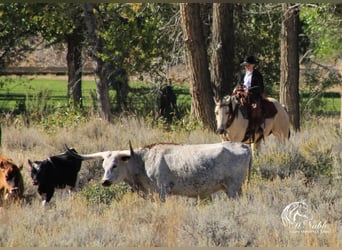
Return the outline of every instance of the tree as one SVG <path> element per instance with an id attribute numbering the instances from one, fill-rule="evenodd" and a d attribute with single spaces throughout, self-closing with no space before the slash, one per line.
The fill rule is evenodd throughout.
<path id="1" fill-rule="evenodd" d="M 82 108 L 83 104 L 82 99 L 82 53 L 83 43 L 82 45 L 84 34 L 83 36 L 84 30 L 83 31 L 84 26 L 79 26 L 75 27 L 75 28 L 71 34 L 66 35 L 66 40 L 68 49 L 67 54 L 68 80 L 68 88 L 67 95 L 68 99 L 73 98 L 73 106 Z"/>
<path id="2" fill-rule="evenodd" d="M 301 59 L 301 63 L 305 66 L 303 72 L 305 88 L 309 89 L 310 93 L 309 97 L 304 105 L 303 112 L 307 113 L 310 108 L 311 103 L 314 103 L 321 96 L 324 91 L 334 85 L 341 85 L 341 105 L 342 105 L 342 85 L 341 72 L 339 69 L 337 64 L 342 55 L 342 46 L 341 37 L 342 27 L 340 24 L 342 16 L 342 4 L 321 3 L 319 4 L 309 4 L 301 6 L 300 16 L 302 23 L 304 41 L 306 46 L 303 46 L 303 51 Z M 342 106 L 341 106 L 340 117 L 340 126 L 342 130 Z"/>
<path id="3" fill-rule="evenodd" d="M 128 93 L 128 75 L 135 74 L 148 73 L 154 81 L 166 81 L 166 79 L 160 79 L 160 72 L 171 59 L 170 52 L 172 48 L 172 24 L 176 10 L 176 8 L 173 4 L 151 3 L 127 3 L 123 4 L 115 3 L 101 4 L 99 8 L 102 16 L 102 22 L 98 24 L 101 31 L 100 37 L 104 40 L 104 53 L 102 57 L 110 67 L 112 84 L 116 91 L 117 111 L 119 112 L 126 107 L 125 99 Z"/>
<path id="4" fill-rule="evenodd" d="M 7 3 L 5 4 L 0 4 L 0 67 L 5 67 L 10 64 L 17 60 L 24 57 L 27 52 L 33 51 L 36 45 L 33 42 L 32 36 L 33 38 L 37 33 L 37 29 L 36 25 L 32 21 L 32 16 L 34 16 L 35 12 L 31 5 L 27 4 L 13 3 Z"/>
<path id="5" fill-rule="evenodd" d="M 280 4 L 263 3 L 238 3 L 234 5 L 234 59 L 234 81 L 237 82 L 240 76 L 240 71 L 243 69 L 240 65 L 242 59 L 249 55 L 253 55 L 259 59 L 258 69 L 262 72 L 265 85 L 265 91 L 266 95 L 277 99 L 279 94 L 280 68 L 280 49 L 279 42 L 280 32 L 281 6 Z"/>
<path id="6" fill-rule="evenodd" d="M 73 99 L 73 106 L 82 107 L 82 52 L 84 40 L 85 25 L 81 5 L 77 4 L 62 3 L 48 4 L 42 4 L 30 5 L 36 9 L 36 14 L 33 19 L 39 30 L 40 35 L 50 44 L 67 43 L 67 54 L 66 58 L 68 71 L 68 82 L 67 95 L 68 99 Z"/>
<path id="7" fill-rule="evenodd" d="M 202 25 L 202 21 L 200 17 L 200 4 L 192 3 L 180 3 L 180 10 L 184 35 L 185 44 L 188 52 L 188 64 L 190 68 L 191 78 L 191 86 L 192 104 L 193 112 L 198 120 L 202 122 L 203 125 L 214 130 L 215 128 L 215 119 L 213 110 L 214 108 L 213 92 L 210 79 L 209 64 L 207 54 L 207 49 L 205 45 Z"/>
<path id="8" fill-rule="evenodd" d="M 82 108 L 83 104 L 82 99 L 82 69 L 83 63 L 82 56 L 82 52 L 84 45 L 84 39 L 85 27 L 84 18 L 82 15 L 82 10 L 79 4 L 70 6 L 70 10 L 68 13 L 71 18 L 71 22 L 73 23 L 73 27 L 69 33 L 65 34 L 65 38 L 64 38 L 67 43 L 67 47 L 68 49 L 67 54 L 68 80 L 68 87 L 67 96 L 69 100 L 72 96 L 74 106 Z"/>
<path id="9" fill-rule="evenodd" d="M 233 57 L 234 59 L 234 46 L 233 42 L 234 38 L 233 21 L 233 13 L 234 5 L 227 3 L 213 3 L 213 13 L 212 36 L 211 53 L 212 51 L 211 60 L 211 79 L 214 84 L 215 96 L 221 98 L 226 95 L 231 94 L 233 89 L 234 62 Z"/>
<path id="10" fill-rule="evenodd" d="M 46 41 L 48 45 L 62 43 L 66 42 L 68 46 L 67 58 L 68 72 L 68 89 L 67 96 L 73 96 L 74 104 L 78 106 L 82 106 L 81 100 L 82 100 L 81 84 L 82 70 L 82 54 L 83 32 L 85 28 L 81 12 L 80 5 L 76 4 L 20 4 L 12 3 L 0 5 L 0 17 L 4 27 L 2 27 L 0 47 L 2 52 L 0 56 L 0 61 L 3 65 L 12 63 L 15 60 L 19 60 L 25 57 L 27 53 L 33 51 L 37 45 L 38 41 Z"/>
<path id="11" fill-rule="evenodd" d="M 92 3 L 85 3 L 84 6 L 84 12 L 86 24 L 88 29 L 89 43 L 90 46 L 89 51 L 90 55 L 94 61 L 94 70 L 96 86 L 97 95 L 98 103 L 98 108 L 99 114 L 102 119 L 106 121 L 110 121 L 111 119 L 110 104 L 108 84 L 106 66 L 105 68 L 105 63 L 101 57 L 101 54 L 103 54 L 103 39 L 98 35 L 99 31 L 97 28 L 96 16 L 93 10 L 99 6 Z"/>
<path id="12" fill-rule="evenodd" d="M 282 10 L 283 14 L 282 18 L 281 41 L 281 64 L 280 69 L 281 73 L 280 78 L 280 102 L 284 104 L 287 107 L 291 123 L 293 127 L 296 131 L 300 129 L 299 96 L 299 65 L 298 42 L 299 20 L 299 6 L 287 3 L 282 3 Z"/>

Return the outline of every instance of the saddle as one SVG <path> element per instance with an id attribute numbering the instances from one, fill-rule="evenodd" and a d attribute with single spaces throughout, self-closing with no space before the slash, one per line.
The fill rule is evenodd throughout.
<path id="1" fill-rule="evenodd" d="M 247 91 L 243 88 L 238 88 L 234 90 L 233 94 L 237 99 L 240 105 L 240 110 L 246 120 L 247 118 L 249 122 L 248 126 L 244 140 L 247 140 L 251 138 L 254 143 L 255 140 L 255 135 L 259 134 L 258 140 L 263 139 L 263 134 L 262 127 L 264 127 L 265 119 L 272 118 L 277 114 L 277 110 L 274 104 L 265 97 L 258 95 L 254 95 Z"/>

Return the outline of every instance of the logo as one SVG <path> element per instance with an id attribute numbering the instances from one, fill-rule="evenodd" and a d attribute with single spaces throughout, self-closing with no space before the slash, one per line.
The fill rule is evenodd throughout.
<path id="1" fill-rule="evenodd" d="M 284 208 L 281 214 L 282 224 L 289 229 L 291 233 L 328 233 L 328 226 L 327 221 L 315 221 L 311 208 L 307 205 L 305 201 L 300 201 L 291 203 Z"/>

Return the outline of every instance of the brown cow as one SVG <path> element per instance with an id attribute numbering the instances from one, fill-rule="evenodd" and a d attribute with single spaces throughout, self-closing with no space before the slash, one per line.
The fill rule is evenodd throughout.
<path id="1" fill-rule="evenodd" d="M 0 204 L 4 201 L 15 199 L 22 198 L 23 196 L 24 189 L 23 178 L 20 171 L 23 167 L 23 163 L 19 167 L 10 159 L 0 156 Z"/>

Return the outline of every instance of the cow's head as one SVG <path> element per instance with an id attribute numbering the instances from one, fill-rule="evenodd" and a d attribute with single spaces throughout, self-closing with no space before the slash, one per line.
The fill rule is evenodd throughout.
<path id="1" fill-rule="evenodd" d="M 105 171 L 102 181 L 102 185 L 105 186 L 109 186 L 112 184 L 117 183 L 124 180 L 124 179 L 127 175 L 128 167 L 128 163 L 131 157 L 129 151 L 110 151 L 105 154 L 103 158 L 104 160 L 102 165 Z"/>
<path id="2" fill-rule="evenodd" d="M 130 150 L 120 151 L 115 151 L 107 152 L 108 155 L 105 158 L 104 156 L 103 167 L 105 171 L 102 181 L 102 186 L 110 186 L 111 184 L 120 182 L 125 180 L 128 181 L 136 177 L 134 176 L 144 174 L 140 170 L 142 165 L 144 165 L 141 158 L 138 154 L 135 153 L 132 147 L 131 142 L 129 142 Z"/>
<path id="3" fill-rule="evenodd" d="M 20 191 L 20 187 L 19 187 L 22 183 L 22 177 L 20 172 L 23 167 L 23 165 L 17 166 L 17 165 L 13 163 L 11 159 L 3 159 L 3 157 L 0 161 L 0 170 L 4 179 L 3 182 L 5 186 L 7 193 L 5 197 L 5 199 L 7 199 L 11 196 L 15 196 Z"/>
<path id="4" fill-rule="evenodd" d="M 42 161 L 36 161 L 32 162 L 31 160 L 28 160 L 28 166 L 30 173 L 33 185 L 39 185 L 40 183 L 43 179 L 46 174 L 45 172 L 46 168 L 44 166 L 44 162 Z"/>

